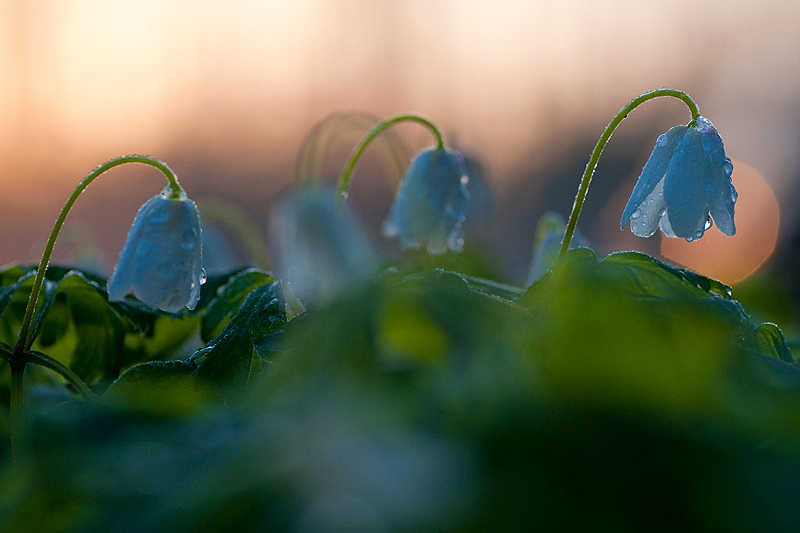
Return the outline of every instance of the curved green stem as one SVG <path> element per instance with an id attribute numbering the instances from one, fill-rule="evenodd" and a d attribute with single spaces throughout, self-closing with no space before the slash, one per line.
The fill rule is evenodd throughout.
<path id="1" fill-rule="evenodd" d="M 699 118 L 699 109 L 693 100 L 685 93 L 679 90 L 663 88 L 647 92 L 632 100 L 629 104 L 622 108 L 608 125 L 595 146 L 585 170 L 577 193 L 557 259 L 555 264 L 557 264 L 568 250 L 587 191 L 600 156 L 611 136 L 618 125 L 634 109 L 644 102 L 657 97 L 668 96 L 680 99 L 689 107 L 692 117 L 690 125 Z"/>
<path id="2" fill-rule="evenodd" d="M 407 121 L 417 122 L 429 128 L 436 138 L 437 149 L 444 149 L 444 140 L 442 135 L 436 126 L 430 121 L 418 115 L 412 114 L 402 114 L 387 119 L 373 126 L 360 142 L 351 154 L 343 170 L 337 186 L 337 195 L 341 203 L 346 199 L 350 178 L 359 159 L 369 144 L 379 135 L 388 128 L 400 122 Z"/>
<path id="3" fill-rule="evenodd" d="M 85 399 L 90 400 L 95 400 L 95 395 L 87 385 L 72 371 L 65 365 L 41 352 L 31 350 L 24 353 L 27 362 L 34 363 L 49 369 L 59 374 L 67 380 L 74 388 L 80 392 Z"/>
<path id="4" fill-rule="evenodd" d="M 27 305 L 21 328 L 19 339 L 14 352 L 16 357 L 31 346 L 33 339 L 28 338 L 32 319 L 41 294 L 46 270 L 54 247 L 55 242 L 68 213 L 79 196 L 92 181 L 111 168 L 127 163 L 140 163 L 152 166 L 164 173 L 170 184 L 173 197 L 179 197 L 184 193 L 174 173 L 164 162 L 148 156 L 136 155 L 126 155 L 108 161 L 100 165 L 93 170 L 80 182 L 66 202 L 58 216 L 46 244 L 36 275 L 35 281 Z"/>
<path id="5" fill-rule="evenodd" d="M 380 119 L 371 115 L 353 112 L 331 114 L 316 124 L 304 140 L 298 153 L 295 165 L 295 181 L 299 183 L 322 178 L 324 164 L 332 150 L 335 142 L 340 140 L 344 137 L 356 133 L 363 137 L 363 131 L 367 131 Z M 383 143 L 379 146 L 386 155 L 386 161 L 391 163 L 389 170 L 398 172 L 402 178 L 403 169 L 408 159 L 402 140 L 388 131 L 377 140 Z"/>

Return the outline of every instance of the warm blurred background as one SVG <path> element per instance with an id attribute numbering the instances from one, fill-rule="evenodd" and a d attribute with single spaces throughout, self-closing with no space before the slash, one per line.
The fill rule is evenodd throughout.
<path id="1" fill-rule="evenodd" d="M 640 239 L 618 228 L 621 210 L 658 135 L 690 118 L 686 107 L 676 100 L 659 99 L 645 104 L 622 123 L 601 160 L 578 228 L 600 254 L 629 248 L 662 255 L 733 284 L 760 268 L 794 273 L 800 267 L 797 208 L 800 191 L 800 4 L 794 0 L 678 0 L 663 3 L 646 0 L 477 1 L 467 0 L 271 0 L 226 2 L 207 0 L 0 0 L 0 262 L 35 262 L 60 207 L 83 175 L 107 159 L 129 153 L 149 154 L 169 162 L 192 198 L 219 197 L 236 202 L 263 230 L 275 195 L 293 179 L 295 158 L 306 134 L 322 119 L 334 112 L 359 111 L 382 117 L 402 111 L 420 112 L 438 123 L 453 144 L 482 164 L 493 195 L 493 213 L 471 229 L 475 240 L 499 258 L 509 281 L 523 281 L 530 260 L 536 222 L 549 209 L 567 216 L 590 151 L 606 124 L 621 107 L 643 91 L 666 86 L 687 91 L 718 129 L 734 162 L 733 182 L 739 191 L 736 238 L 725 238 L 714 228 L 698 243 Z M 147 167 L 117 168 L 91 185 L 69 216 L 56 261 L 94 260 L 108 274 L 138 206 L 164 186 L 164 179 Z M 365 159 L 352 181 L 352 202 L 375 236 L 391 201 L 394 183 L 374 155 Z M 397 127 L 412 152 L 431 143 L 430 135 L 417 125 Z M 349 136 L 333 148 L 329 167 L 332 180 L 357 137 Z"/>

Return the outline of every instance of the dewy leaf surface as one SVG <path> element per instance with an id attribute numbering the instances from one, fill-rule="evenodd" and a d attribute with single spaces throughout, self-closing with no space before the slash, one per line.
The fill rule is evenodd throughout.
<path id="1" fill-rule="evenodd" d="M 790 363 L 794 363 L 794 359 L 782 333 L 776 325 L 771 323 L 765 323 L 756 328 L 755 335 L 756 346 L 760 352 L 785 362 Z"/>
<path id="2" fill-rule="evenodd" d="M 691 297 L 716 296 L 731 300 L 731 288 L 717 281 L 687 270 L 669 266 L 647 255 L 636 252 L 623 252 L 610 255 L 600 262 L 600 270 L 607 273 L 623 283 L 627 273 L 631 288 L 643 294 L 662 296 L 684 296 Z"/>
<path id="3" fill-rule="evenodd" d="M 223 385 L 245 385 L 259 369 L 261 358 L 258 352 L 257 344 L 269 336 L 280 332 L 287 321 L 279 282 L 276 281 L 260 285 L 249 294 L 237 312 L 218 336 L 205 347 L 194 353 L 189 359 L 197 368 L 194 374 L 211 382 Z"/>
<path id="4" fill-rule="evenodd" d="M 233 275 L 225 285 L 219 288 L 217 295 L 208 305 L 203 315 L 201 323 L 201 339 L 207 343 L 219 335 L 230 320 L 239 309 L 249 293 L 256 288 L 266 283 L 272 283 L 276 281 L 274 277 L 267 273 L 256 269 L 249 269 Z"/>

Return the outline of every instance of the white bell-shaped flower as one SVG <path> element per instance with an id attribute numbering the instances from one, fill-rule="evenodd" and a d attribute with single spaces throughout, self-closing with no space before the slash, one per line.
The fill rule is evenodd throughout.
<path id="1" fill-rule="evenodd" d="M 723 143 L 712 123 L 703 117 L 699 117 L 695 122 L 688 125 L 674 127 L 659 137 L 655 147 L 642 171 L 621 217 L 621 230 L 629 220 L 633 234 L 642 237 L 650 237 L 659 227 L 666 236 L 684 238 L 688 241 L 698 240 L 711 225 L 712 216 L 720 231 L 729 236 L 735 235 L 734 210 L 737 194 L 731 182 L 732 163 L 725 153 Z"/>
<path id="2" fill-rule="evenodd" d="M 309 185 L 293 190 L 282 198 L 273 211 L 270 220 L 270 237 L 276 248 L 277 269 L 293 294 L 307 307 L 327 303 L 354 287 L 366 282 L 374 277 L 379 265 L 378 257 L 356 217 L 345 205 L 339 205 L 333 190 L 313 185 Z"/>
<path id="3" fill-rule="evenodd" d="M 388 217 L 383 226 L 384 235 L 388 237 L 400 236 L 401 245 L 405 248 L 420 248 L 424 243 L 431 254 L 442 254 L 449 248 L 455 251 L 461 251 L 463 247 L 463 235 L 462 224 L 465 218 L 468 205 L 467 178 L 463 157 L 458 152 L 442 148 L 423 150 L 416 156 L 404 177 Z"/>
<path id="4" fill-rule="evenodd" d="M 202 267 L 202 245 L 200 216 L 196 206 L 182 191 L 180 197 L 172 197 L 173 191 L 169 185 L 158 195 L 150 199 L 139 209 L 128 235 L 114 270 L 107 284 L 109 301 L 119 301 L 131 292 L 146 304 L 170 312 L 176 312 L 185 307 L 193 310 L 199 299 L 201 285 L 206 277 Z"/>

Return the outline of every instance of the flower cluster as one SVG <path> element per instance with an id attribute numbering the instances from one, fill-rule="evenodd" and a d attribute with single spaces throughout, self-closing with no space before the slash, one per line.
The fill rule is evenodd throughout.
<path id="1" fill-rule="evenodd" d="M 702 116 L 688 125 L 674 127 L 659 137 L 655 147 L 641 173 L 621 217 L 621 229 L 629 220 L 632 232 L 638 236 L 649 238 L 659 227 L 666 236 L 684 238 L 688 241 L 697 240 L 711 227 L 711 217 L 724 234 L 731 236 L 736 232 L 734 221 L 734 205 L 737 199 L 737 193 L 731 182 L 732 164 L 725 154 L 722 140 L 711 122 Z"/>

